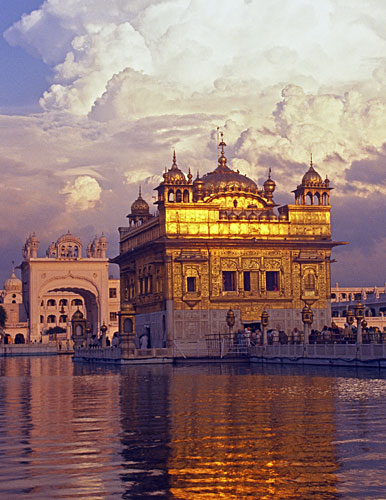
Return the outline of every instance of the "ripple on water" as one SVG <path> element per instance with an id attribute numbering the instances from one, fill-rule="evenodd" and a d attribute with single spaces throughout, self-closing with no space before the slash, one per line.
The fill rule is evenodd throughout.
<path id="1" fill-rule="evenodd" d="M 113 498 L 144 499 L 148 498 L 209 500 L 214 499 L 239 500 L 255 498 L 275 499 L 380 499 L 386 488 L 384 466 L 386 387 L 382 377 L 321 369 L 300 370 L 295 367 L 277 367 L 261 368 L 235 365 L 161 366 L 112 368 L 74 365 L 68 357 L 0 359 L 0 499 L 100 499 Z"/>

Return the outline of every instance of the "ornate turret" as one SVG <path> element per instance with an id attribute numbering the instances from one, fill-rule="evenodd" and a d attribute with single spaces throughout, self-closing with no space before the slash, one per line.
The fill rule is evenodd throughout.
<path id="1" fill-rule="evenodd" d="M 37 254 L 39 246 L 39 242 L 37 237 L 35 233 L 32 233 L 32 235 L 29 235 L 23 248 L 23 255 L 24 259 L 37 258 Z"/>
<path id="2" fill-rule="evenodd" d="M 322 205 L 326 206 L 330 205 L 330 190 L 334 188 L 329 188 L 329 180 L 326 175 L 326 178 L 324 182 L 319 173 L 314 169 L 313 165 L 312 154 L 310 156 L 310 167 L 304 175 L 301 184 L 297 186 L 297 189 L 293 191 L 295 195 L 295 203 L 299 205 Z"/>
<path id="3" fill-rule="evenodd" d="M 49 246 L 46 252 L 46 256 L 50 258 L 71 259 L 77 259 L 81 258 L 82 252 L 82 243 L 79 238 L 74 236 L 69 231 L 60 237 L 56 242 L 57 243 L 52 242 Z"/>
<path id="4" fill-rule="evenodd" d="M 176 161 L 176 154 L 174 150 L 173 155 L 173 161 L 171 169 L 167 170 L 163 175 L 165 184 L 182 184 L 186 183 L 186 179 L 184 174 L 178 167 Z"/>
<path id="5" fill-rule="evenodd" d="M 21 280 L 17 278 L 14 271 L 14 267 L 13 266 L 11 277 L 6 280 L 4 284 L 4 291 L 7 292 L 21 292 L 22 290 L 22 284 Z"/>
<path id="6" fill-rule="evenodd" d="M 269 168 L 268 178 L 264 183 L 263 188 L 264 186 L 264 196 L 267 200 L 268 205 L 274 205 L 273 200 L 273 193 L 275 190 L 276 186 L 275 182 L 271 179 L 271 168 Z"/>
<path id="7" fill-rule="evenodd" d="M 164 172 L 163 176 L 164 180 L 156 189 L 158 192 L 158 199 L 156 203 L 159 205 L 166 203 L 190 203 L 193 197 L 192 192 L 192 175 L 189 168 L 189 172 L 186 178 L 184 173 L 178 168 L 176 160 L 176 154 L 174 150 L 172 161 L 172 167 Z"/>
<path id="8" fill-rule="evenodd" d="M 200 178 L 199 176 L 199 172 L 197 170 L 197 176 L 193 183 L 194 199 L 194 201 L 202 201 L 203 199 L 204 193 L 203 189 L 204 183 Z"/>
<path id="9" fill-rule="evenodd" d="M 147 220 L 152 217 L 149 210 L 149 206 L 147 202 L 142 198 L 141 191 L 141 186 L 139 186 L 139 191 L 138 198 L 132 203 L 131 208 L 131 213 L 127 217 L 129 218 L 129 222 L 130 226 L 135 225 L 141 224 Z"/>
<path id="10" fill-rule="evenodd" d="M 141 191 L 141 186 L 139 186 L 139 194 L 137 199 L 132 203 L 131 208 L 131 214 L 134 216 L 142 217 L 146 216 L 145 217 L 149 215 L 149 206 L 147 202 L 142 198 Z"/>

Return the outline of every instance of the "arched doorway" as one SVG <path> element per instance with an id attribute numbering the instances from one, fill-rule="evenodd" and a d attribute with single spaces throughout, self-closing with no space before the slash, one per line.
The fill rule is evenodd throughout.
<path id="1" fill-rule="evenodd" d="M 76 311 L 80 309 L 83 314 L 87 324 L 91 329 L 91 335 L 98 334 L 102 323 L 108 321 L 107 316 L 108 305 L 107 296 L 108 287 L 103 287 L 99 286 L 91 280 L 86 278 L 70 276 L 69 275 L 54 279 L 42 286 L 39 292 L 38 305 L 44 297 L 50 294 L 57 294 L 66 293 L 68 298 L 66 306 L 62 304 L 57 320 L 67 318 L 67 323 L 62 322 L 61 326 L 67 329 L 67 339 L 69 340 L 73 334 L 71 318 Z M 76 294 L 76 296 L 72 299 L 70 294 Z M 35 311 L 39 314 L 41 312 Z"/>
<path id="2" fill-rule="evenodd" d="M 25 338 L 23 334 L 21 333 L 17 333 L 19 334 L 16 334 L 14 343 L 17 344 L 25 344 Z"/>

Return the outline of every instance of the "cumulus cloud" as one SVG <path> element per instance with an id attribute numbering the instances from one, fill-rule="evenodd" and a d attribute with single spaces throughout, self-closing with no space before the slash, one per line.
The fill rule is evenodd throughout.
<path id="1" fill-rule="evenodd" d="M 65 109 L 77 114 L 87 114 L 96 100 L 102 96 L 112 78 L 128 68 L 165 83 L 173 82 L 182 91 L 188 93 L 212 90 L 217 79 L 237 76 L 238 80 L 264 80 L 265 85 L 275 85 L 278 81 L 295 83 L 314 91 L 321 85 L 350 80 L 366 80 L 384 59 L 386 41 L 380 28 L 386 19 L 386 15 L 379 2 L 374 2 L 378 7 L 371 10 L 346 2 L 343 16 L 341 3 L 330 0 L 317 4 L 311 0 L 275 0 L 271 3 L 249 2 L 242 0 L 209 3 L 203 0 L 176 0 L 128 3 L 121 0 L 110 0 L 108 10 L 103 0 L 56 1 L 46 0 L 39 9 L 25 16 L 6 31 L 5 36 L 10 43 L 24 47 L 54 66 L 55 82 L 43 96 L 41 102 L 44 109 Z M 137 78 L 134 73 L 125 73 L 129 81 Z M 346 61 L 343 74 L 341 60 Z"/>
<path id="2" fill-rule="evenodd" d="M 47 63 L 53 70 L 53 79 L 40 100 L 42 112 L 36 115 L 0 117 L 0 164 L 8 169 L 2 181 L 8 197 L 14 192 L 21 206 L 14 211 L 14 230 L 26 229 L 24 211 L 29 210 L 29 225 L 48 238 L 48 230 L 62 232 L 68 228 L 74 232 L 111 231 L 111 241 L 118 225 L 125 224 L 125 215 L 138 192 L 138 183 L 149 205 L 163 169 L 170 166 L 173 148 L 177 150 L 177 161 L 182 170 L 203 173 L 216 167 L 216 127 L 224 129 L 229 164 L 262 184 L 271 166 L 277 186 L 276 201 L 283 204 L 291 200 L 289 192 L 300 182 L 312 151 L 317 170 L 332 180 L 336 238 L 354 241 L 357 256 L 369 245 L 375 247 L 377 240 L 367 237 L 366 215 L 376 194 L 379 211 L 385 210 L 385 190 L 383 170 L 385 157 L 386 101 L 386 39 L 383 28 L 386 22 L 386 13 L 382 0 L 354 1 L 273 0 L 269 3 L 239 0 L 215 2 L 200 0 L 110 0 L 108 10 L 104 0 L 45 0 L 39 9 L 23 17 L 5 32 L 5 38 L 11 45 L 19 45 Z M 350 206 L 353 198 L 362 209 L 356 212 L 356 229 L 347 233 L 343 216 L 350 218 L 345 206 Z M 378 279 L 367 266 L 363 271 L 363 279 Z M 338 251 L 354 256 L 351 246 Z"/>
<path id="3" fill-rule="evenodd" d="M 102 190 L 97 180 L 90 176 L 79 176 L 72 182 L 67 182 L 66 186 L 62 189 L 61 194 L 67 195 L 66 204 L 71 208 L 82 210 L 87 210 L 95 207 L 96 203 L 100 200 Z"/>

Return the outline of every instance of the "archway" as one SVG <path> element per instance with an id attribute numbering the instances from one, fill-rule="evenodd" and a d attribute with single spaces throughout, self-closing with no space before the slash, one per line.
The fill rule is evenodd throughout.
<path id="1" fill-rule="evenodd" d="M 65 326 L 63 321 L 66 317 L 67 336 L 71 335 L 71 327 L 70 320 L 75 311 L 80 307 L 83 313 L 87 323 L 87 327 L 91 327 L 91 334 L 97 334 L 103 321 L 108 321 L 107 316 L 107 291 L 108 287 L 106 287 L 106 296 L 104 298 L 105 286 L 100 289 L 90 278 L 68 275 L 53 279 L 43 285 L 40 290 L 37 303 L 39 304 L 42 298 L 51 293 L 71 293 L 76 294 L 79 298 L 74 297 L 74 299 L 68 298 L 67 306 L 62 306 L 61 314 L 55 319 L 62 320 L 61 326 Z"/>
<path id="2" fill-rule="evenodd" d="M 58 287 L 48 288 L 47 292 L 72 292 L 82 297 L 82 304 L 84 307 L 84 315 L 88 327 L 89 325 L 93 334 L 97 334 L 101 323 L 101 319 L 99 299 L 97 292 L 93 293 L 92 291 L 77 287 L 66 286 Z M 71 308 L 79 308 L 79 304 L 80 298 L 74 302 L 76 303 L 71 302 Z M 70 315 L 64 314 L 59 318 L 68 320 L 70 318 L 71 312 Z"/>
<path id="3" fill-rule="evenodd" d="M 25 344 L 25 338 L 23 334 L 19 333 L 17 334 L 16 334 L 14 343 L 17 344 Z"/>

